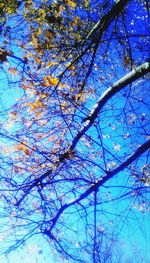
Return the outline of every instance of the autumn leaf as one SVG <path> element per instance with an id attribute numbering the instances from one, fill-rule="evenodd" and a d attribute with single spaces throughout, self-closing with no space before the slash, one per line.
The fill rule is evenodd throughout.
<path id="1" fill-rule="evenodd" d="M 49 29 L 45 31 L 46 37 L 49 39 L 53 38 L 54 34 L 55 33 L 51 30 Z"/>
<path id="2" fill-rule="evenodd" d="M 55 62 L 51 61 L 47 63 L 49 64 L 46 65 L 46 69 L 51 68 L 49 67 L 53 67 L 51 66 L 58 64 Z"/>
<path id="3" fill-rule="evenodd" d="M 69 67 L 69 70 L 73 71 L 74 69 L 75 71 L 75 65 L 74 67 L 73 65 Z"/>
<path id="4" fill-rule="evenodd" d="M 31 156 L 32 154 L 31 150 L 29 149 L 27 145 L 23 144 L 18 144 L 14 146 L 14 149 L 17 151 L 22 151 L 27 155 Z"/>
<path id="5" fill-rule="evenodd" d="M 25 6 L 27 9 L 31 7 L 30 6 L 32 5 L 32 0 L 28 0 L 25 4 Z"/>
<path id="6" fill-rule="evenodd" d="M 1 10 L 4 6 L 4 3 L 0 3 L 0 8 Z"/>
<path id="7" fill-rule="evenodd" d="M 39 98 L 37 98 L 36 101 L 28 105 L 30 106 L 30 107 L 33 111 L 39 109 L 37 108 L 45 109 L 46 107 L 43 103 L 41 99 Z"/>
<path id="8" fill-rule="evenodd" d="M 41 60 L 37 57 L 36 56 L 35 60 L 37 64 L 41 64 Z"/>
<path id="9" fill-rule="evenodd" d="M 58 6 L 58 11 L 61 12 L 62 12 L 63 8 L 63 6 L 61 5 Z"/>
<path id="10" fill-rule="evenodd" d="M 41 94 L 42 99 L 44 99 L 48 96 L 44 93 Z"/>
<path id="11" fill-rule="evenodd" d="M 31 36 L 31 40 L 30 45 L 37 47 L 38 43 L 38 40 L 35 33 L 34 32 Z"/>
<path id="12" fill-rule="evenodd" d="M 74 9 L 77 5 L 74 1 L 68 0 L 66 0 L 66 5 L 70 7 L 72 9 Z"/>
<path id="13" fill-rule="evenodd" d="M 84 0 L 84 4 L 85 8 L 88 8 L 89 6 L 89 0 Z"/>
<path id="14" fill-rule="evenodd" d="M 23 150 L 25 154 L 31 156 L 31 151 L 27 148 L 26 148 Z"/>
<path id="15" fill-rule="evenodd" d="M 58 84 L 58 82 L 59 82 L 57 78 L 55 77 L 48 76 L 47 78 L 49 85 L 50 85 L 54 86 Z"/>
<path id="16" fill-rule="evenodd" d="M 14 111 L 10 112 L 9 111 L 9 115 L 12 119 L 16 120 L 18 117 L 18 113 Z"/>
<path id="17" fill-rule="evenodd" d="M 47 81 L 47 76 L 44 76 L 42 80 L 45 81 Z"/>
<path id="18" fill-rule="evenodd" d="M 61 104 L 61 108 L 64 113 L 66 113 L 67 109 L 67 105 L 63 104 Z"/>
<path id="19" fill-rule="evenodd" d="M 9 52 L 5 51 L 0 50 L 0 63 L 4 63 L 2 62 L 7 61 L 7 57 L 8 53 Z"/>
<path id="20" fill-rule="evenodd" d="M 17 68 L 9 68 L 8 71 L 11 75 L 14 75 L 18 73 L 19 72 L 15 69 Z"/>
<path id="21" fill-rule="evenodd" d="M 75 16 L 73 22 L 71 22 L 72 27 L 73 27 L 78 24 L 79 19 L 80 20 L 78 16 Z"/>
<path id="22" fill-rule="evenodd" d="M 41 18 L 43 20 L 46 16 L 46 10 L 42 9 L 39 9 L 38 12 L 39 18 Z"/>
<path id="23" fill-rule="evenodd" d="M 36 34 L 37 38 L 40 34 L 41 36 L 42 31 L 41 27 L 38 27 L 38 29 L 35 34 Z"/>
<path id="24" fill-rule="evenodd" d="M 127 54 L 126 56 L 125 54 L 123 62 L 124 66 L 124 67 L 128 67 L 130 64 L 131 59 L 130 58 Z"/>
<path id="25" fill-rule="evenodd" d="M 81 96 L 78 95 L 79 98 L 81 102 L 84 102 L 85 100 L 84 96 L 81 94 Z"/>

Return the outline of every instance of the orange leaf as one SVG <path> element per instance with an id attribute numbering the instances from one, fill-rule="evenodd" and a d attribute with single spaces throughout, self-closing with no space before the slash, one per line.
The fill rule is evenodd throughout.
<path id="1" fill-rule="evenodd" d="M 73 65 L 69 67 L 69 70 L 73 71 L 74 69 L 75 71 L 75 65 L 74 67 Z"/>
<path id="2" fill-rule="evenodd" d="M 27 148 L 26 148 L 23 150 L 25 154 L 30 156 L 31 155 L 31 151 Z"/>
<path id="3" fill-rule="evenodd" d="M 14 75 L 18 73 L 18 71 L 14 68 L 9 68 L 8 71 L 11 75 Z"/>
<path id="4" fill-rule="evenodd" d="M 37 64 L 40 64 L 41 62 L 41 60 L 37 57 L 36 56 L 35 60 Z"/>
<path id="5" fill-rule="evenodd" d="M 70 0 L 66 0 L 66 5 L 70 7 L 72 9 L 74 9 L 75 8 L 77 4 L 75 2 Z"/>
<path id="6" fill-rule="evenodd" d="M 54 86 L 58 84 L 58 80 L 59 79 L 50 77 L 49 79 L 48 77 L 49 83 L 53 86 Z"/>
<path id="7" fill-rule="evenodd" d="M 46 67 L 46 68 L 50 68 L 52 66 L 57 64 L 58 63 L 52 61 L 48 63 Z"/>
<path id="8" fill-rule="evenodd" d="M 49 29 L 47 30 L 46 31 L 46 37 L 51 38 L 54 36 L 54 32 Z"/>
<path id="9" fill-rule="evenodd" d="M 12 119 L 16 120 L 18 117 L 18 116 L 17 112 L 13 111 L 14 112 L 10 112 L 9 114 Z"/>

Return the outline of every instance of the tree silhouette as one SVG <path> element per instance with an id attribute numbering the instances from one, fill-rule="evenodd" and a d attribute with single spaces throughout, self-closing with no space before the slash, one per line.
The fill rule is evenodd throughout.
<path id="1" fill-rule="evenodd" d="M 148 1 L 90 1 L 84 0 L 74 1 L 68 0 L 52 1 L 17 1 L 12 0 L 0 3 L 1 35 L 1 42 L 0 59 L 2 75 L 1 132 L 1 204 L 2 232 L 9 233 L 6 237 L 7 242 L 4 248 L 5 254 L 25 244 L 30 237 L 40 235 L 44 237 L 61 257 L 69 262 L 118 262 L 115 256 L 116 245 L 123 230 L 128 232 L 128 225 L 138 225 L 137 217 L 141 219 L 149 210 L 148 194 L 150 183 L 149 149 L 150 145 L 149 117 L 150 106 L 148 78 L 150 69 L 150 64 L 148 56 L 149 46 L 149 14 Z M 9 97 L 10 91 L 13 96 Z"/>

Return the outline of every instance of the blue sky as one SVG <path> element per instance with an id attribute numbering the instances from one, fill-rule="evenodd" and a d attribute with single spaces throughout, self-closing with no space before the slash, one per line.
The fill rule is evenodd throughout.
<path id="1" fill-rule="evenodd" d="M 149 98 L 147 94 L 149 88 L 144 79 L 136 81 L 133 85 L 127 87 L 107 103 L 101 113 L 96 120 L 96 124 L 86 132 L 89 137 L 84 137 L 76 148 L 78 159 L 72 160 L 67 160 L 67 164 L 63 164 L 57 176 L 58 168 L 54 171 L 56 178 L 60 179 L 76 175 L 82 175 L 84 179 L 88 178 L 92 182 L 98 180 L 103 174 L 106 168 L 111 169 L 117 166 L 121 161 L 125 159 L 137 148 L 139 144 L 144 142 L 146 137 L 144 131 L 148 131 Z M 38 127 L 37 123 L 29 129 L 22 123 L 17 120 L 12 118 L 12 113 L 16 108 L 11 109 L 11 105 L 16 103 L 17 99 L 24 96 L 31 101 L 33 101 L 32 92 L 24 91 L 20 88 L 20 82 L 21 75 L 13 72 L 12 69 L 22 70 L 22 65 L 14 58 L 10 58 L 2 66 L 0 79 L 1 97 L 0 110 L 4 136 L 15 136 L 17 140 L 22 139 L 24 134 L 28 136 L 32 147 L 37 145 L 39 152 L 44 149 L 49 159 L 48 151 L 53 147 L 63 152 L 69 144 L 69 140 L 73 138 L 82 125 L 81 120 L 92 108 L 103 91 L 113 83 L 131 70 L 130 66 L 123 66 L 127 57 L 130 53 L 130 46 L 133 47 L 132 56 L 136 66 L 145 61 L 147 57 L 147 49 L 139 49 L 147 43 L 147 38 L 138 38 L 138 43 L 135 35 L 123 46 L 117 39 L 108 45 L 103 41 L 98 51 L 98 57 L 91 72 L 91 76 L 87 81 L 87 93 L 89 96 L 82 107 L 75 111 L 75 117 L 70 131 L 70 126 L 66 133 L 67 143 L 62 144 L 63 147 L 59 148 L 55 143 L 55 139 L 47 144 L 45 138 L 38 142 L 34 138 L 34 132 Z M 123 253 L 124 257 L 121 263 L 126 263 L 127 259 L 130 255 L 136 254 L 133 248 L 141 250 L 146 257 L 149 258 L 150 237 L 149 216 L 149 207 L 148 202 L 149 198 L 148 187 L 140 194 L 134 197 L 135 193 L 133 190 L 127 197 L 125 193 L 141 185 L 138 181 L 137 186 L 132 176 L 138 169 L 140 176 L 142 173 L 141 167 L 147 162 L 146 154 L 138 162 L 121 173 L 103 187 L 100 188 L 99 195 L 99 200 L 100 204 L 96 207 L 100 211 L 97 218 L 98 230 L 103 233 L 112 233 L 114 228 L 119 234 L 116 246 L 120 248 L 118 253 Z M 87 240 L 90 240 L 91 231 L 90 227 L 93 223 L 93 206 L 89 205 L 93 200 L 91 195 L 88 200 L 83 203 L 88 211 L 87 222 L 83 215 L 85 210 L 81 211 L 81 215 L 78 220 L 79 213 L 78 207 L 74 206 L 65 211 L 63 220 L 57 226 L 55 233 L 61 240 L 61 233 L 65 243 L 67 237 L 70 241 L 69 246 L 75 249 L 74 244 L 78 247 L 81 241 L 86 239 L 86 231 L 89 231 Z M 66 263 L 71 261 L 60 258 L 55 253 L 53 246 L 49 247 L 48 242 L 39 235 L 35 235 L 29 240 L 25 246 L 1 258 L 1 263 L 17 263 L 22 261 L 24 263 L 57 263 L 59 262 Z M 46 196 L 48 201 L 46 202 L 47 214 L 38 213 L 37 203 L 38 197 L 34 196 L 34 192 L 23 202 L 24 210 L 27 214 L 27 218 L 39 223 L 44 218 L 47 222 L 52 219 L 49 204 L 53 207 L 54 203 L 57 207 L 64 202 L 68 203 L 81 193 L 86 184 L 84 182 L 75 187 L 72 183 L 68 184 L 67 182 L 62 186 L 56 183 L 56 188 L 60 197 L 64 192 L 64 197 L 58 199 L 54 189 L 52 193 L 53 202 L 49 198 L 49 189 L 43 192 Z M 48 103 L 49 108 L 45 110 L 44 118 L 50 119 L 49 124 L 45 125 L 47 134 L 52 129 L 56 118 L 58 127 L 54 127 L 58 133 L 61 121 L 65 121 L 60 129 L 61 134 L 56 134 L 57 139 L 62 136 L 63 132 L 66 128 L 68 119 L 70 112 L 64 111 L 63 117 L 58 113 L 53 110 L 54 105 L 60 105 L 55 96 Z M 121 39 L 125 33 L 135 31 L 135 33 L 146 34 L 145 28 L 145 21 L 143 17 L 144 8 L 139 10 L 139 14 L 136 18 L 137 23 L 136 26 L 130 18 L 135 7 L 133 3 L 128 10 L 130 14 L 126 23 L 127 27 L 124 28 L 121 18 L 117 22 L 118 35 Z M 9 157 L 17 157 L 17 153 L 13 152 L 13 141 L 1 136 L 0 148 L 4 151 L 9 161 Z M 73 86 L 77 87 L 78 79 L 71 79 L 70 70 L 63 84 L 68 82 L 74 93 L 76 91 Z M 81 79 L 83 73 L 82 68 L 91 58 L 91 53 L 84 57 L 85 61 L 78 64 L 77 73 Z M 30 171 L 19 176 L 13 172 L 13 176 L 14 181 L 21 182 L 26 176 L 26 180 L 30 180 Z M 11 40 L 10 43 L 11 49 L 18 58 L 22 56 L 21 49 L 15 46 Z M 30 165 L 35 164 L 39 153 L 37 152 L 35 158 L 22 159 L 22 163 L 26 159 L 26 166 L 30 168 Z M 28 119 L 32 114 L 24 108 L 19 107 L 20 118 L 23 116 Z M 40 82 L 44 73 L 49 74 L 49 69 L 42 68 L 39 74 L 39 80 L 37 88 L 41 89 Z M 0 237 L 1 249 L 8 244 L 3 238 L 3 229 L 1 229 Z M 112 25 L 105 36 L 107 38 L 112 37 L 111 33 L 114 25 Z M 57 92 L 62 104 L 61 87 Z M 41 174 L 41 166 L 32 173 Z M 112 199 L 118 198 L 119 195 L 125 196 L 119 200 L 111 202 Z M 0 224 L 5 226 L 5 220 L 2 215 Z M 18 134 L 14 135 L 18 129 L 23 134 L 18 138 Z M 30 69 L 34 70 L 34 65 L 30 60 Z M 13 217 L 14 210 L 9 207 L 11 216 Z M 18 197 L 22 192 L 18 191 L 14 198 Z M 41 155 L 41 161 L 45 160 L 45 156 Z M 34 228 L 34 224 L 29 227 L 29 231 Z M 88 254 L 83 255 L 88 262 Z M 53 72 L 57 75 L 60 71 L 60 69 Z M 92 20 L 98 20 L 96 14 Z M 44 131 L 43 127 L 39 127 L 39 131 Z M 67 107 L 71 107 L 72 104 L 68 102 Z M 16 20 L 10 22 L 13 26 Z M 74 190 L 68 194 L 68 189 Z M 33 212 L 28 215 L 28 209 Z M 20 100 L 20 107 L 24 103 Z M 142 120 L 143 116 L 146 116 L 144 122 Z M 89 165 L 90 159 L 94 161 Z M 80 232 L 75 236 L 76 230 Z M 7 164 L 3 167 L 7 170 Z M 144 101 L 140 100 L 143 95 Z M 13 238 L 10 233 L 8 237 Z M 20 36 L 18 32 L 16 38 Z M 48 61 L 48 56 L 44 58 Z M 65 92 L 69 87 L 65 87 Z M 24 214 L 19 214 L 24 218 Z M 55 117 L 50 115 L 54 113 Z M 52 86 L 49 90 L 51 93 Z M 25 29 L 24 33 L 28 33 Z M 24 76 L 28 76 L 25 72 Z M 45 179 L 44 183 L 48 183 Z"/>

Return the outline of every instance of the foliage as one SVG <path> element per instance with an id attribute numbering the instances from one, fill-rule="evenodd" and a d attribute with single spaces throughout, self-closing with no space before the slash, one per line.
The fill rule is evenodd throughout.
<path id="1" fill-rule="evenodd" d="M 33 235 L 43 235 L 59 255 L 70 262 L 112 262 L 113 248 L 118 241 L 123 224 L 132 218 L 141 211 L 145 214 L 149 211 L 148 192 L 150 184 L 149 146 L 150 148 L 149 115 L 150 107 L 148 79 L 150 67 L 148 57 L 149 34 L 148 36 L 149 13 L 147 1 L 100 1 L 78 0 L 43 1 L 29 0 L 19 1 L 9 0 L 4 2 L 0 1 L 1 40 L 0 49 L 0 62 L 3 75 L 3 82 L 13 91 L 14 99 L 9 99 L 8 107 L 1 105 L 1 188 L 2 210 L 1 217 L 8 222 L 4 227 L 4 231 L 11 233 L 14 238 L 4 250 L 8 252 L 22 245 Z M 4 101 L 7 93 L 3 87 Z"/>

